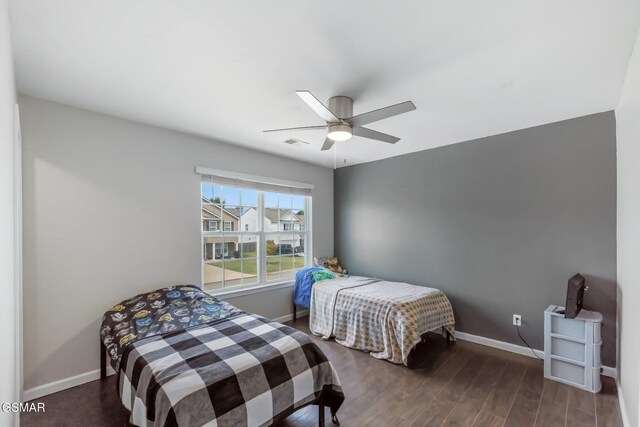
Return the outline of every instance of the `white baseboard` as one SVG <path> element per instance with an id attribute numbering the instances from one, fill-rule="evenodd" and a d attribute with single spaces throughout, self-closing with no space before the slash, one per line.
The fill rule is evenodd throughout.
<path id="1" fill-rule="evenodd" d="M 619 403 L 619 407 L 623 424 L 624 427 L 631 427 L 631 425 L 628 416 L 620 383 L 618 379 L 616 379 L 617 394 Z"/>
<path id="2" fill-rule="evenodd" d="M 455 337 L 463 341 L 467 341 L 486 346 L 534 358 L 533 352 L 530 348 L 489 338 L 457 331 L 455 333 Z M 616 368 L 606 366 L 602 366 L 602 375 L 616 379 L 617 377 L 617 372 Z M 543 359 L 545 354 L 543 350 L 534 349 L 536 356 Z"/>
<path id="3" fill-rule="evenodd" d="M 602 366 L 602 375 L 612 378 L 616 380 L 617 380 L 617 369 L 612 367 L 606 366 Z"/>
<path id="4" fill-rule="evenodd" d="M 23 401 L 29 401 L 35 399 L 67 389 L 93 381 L 100 379 L 100 373 L 99 368 L 95 370 L 91 371 L 56 381 L 29 389 L 23 392 Z M 280 323 L 292 320 L 294 315 L 289 314 L 287 315 L 272 319 L 273 320 Z M 308 315 L 309 311 L 307 310 L 302 310 L 297 312 L 297 317 L 302 317 Z M 107 370 L 107 376 L 115 375 L 115 371 L 108 365 Z"/>
<path id="5" fill-rule="evenodd" d="M 467 341 L 510 352 L 534 358 L 532 351 L 527 347 L 522 346 L 497 340 L 457 331 L 455 333 L 456 339 Z M 535 349 L 536 356 L 543 359 L 544 357 L 544 351 Z"/>
<path id="6" fill-rule="evenodd" d="M 290 314 L 276 318 L 273 318 L 274 321 L 281 323 L 293 320 L 293 314 Z M 302 310 L 297 312 L 297 316 L 298 318 L 306 316 L 309 314 L 309 310 Z"/>
<path id="7" fill-rule="evenodd" d="M 35 399 L 64 390 L 93 381 L 100 379 L 100 370 L 96 369 L 88 372 L 56 381 L 29 389 L 25 390 L 23 394 L 23 401 L 29 401 Z M 109 366 L 107 368 L 107 376 L 114 375 L 115 371 Z"/>

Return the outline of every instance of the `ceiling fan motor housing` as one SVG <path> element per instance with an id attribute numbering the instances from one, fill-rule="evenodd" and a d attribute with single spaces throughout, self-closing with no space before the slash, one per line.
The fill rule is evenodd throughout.
<path id="1" fill-rule="evenodd" d="M 341 119 L 349 118 L 353 116 L 353 101 L 350 97 L 342 96 L 336 96 L 329 99 L 328 106 L 329 110 L 336 116 Z"/>

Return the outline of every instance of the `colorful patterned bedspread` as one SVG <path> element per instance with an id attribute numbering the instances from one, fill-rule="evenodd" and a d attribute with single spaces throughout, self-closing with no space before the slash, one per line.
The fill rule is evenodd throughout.
<path id="1" fill-rule="evenodd" d="M 105 345 L 110 356 L 112 368 L 118 371 L 123 350 L 130 343 L 152 336 L 209 323 L 244 313 L 245 312 L 204 292 L 198 287 L 191 285 L 169 287 L 138 295 L 114 306 L 105 313 L 100 332 L 102 341 Z"/>

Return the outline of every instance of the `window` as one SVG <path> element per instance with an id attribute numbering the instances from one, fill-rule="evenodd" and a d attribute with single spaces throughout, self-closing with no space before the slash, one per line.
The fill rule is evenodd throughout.
<path id="1" fill-rule="evenodd" d="M 210 290 L 273 283 L 293 280 L 297 271 L 310 264 L 311 255 L 306 251 L 305 243 L 308 239 L 306 230 L 310 229 L 309 225 L 303 226 L 310 216 L 305 214 L 310 204 L 311 196 L 303 194 L 291 194 L 265 191 L 203 181 L 201 187 L 202 216 L 205 226 L 202 231 L 203 260 L 202 261 L 204 290 Z"/>
<path id="2" fill-rule="evenodd" d="M 215 250 L 216 259 L 219 259 L 225 257 L 226 259 L 229 255 L 229 243 L 216 243 Z"/>

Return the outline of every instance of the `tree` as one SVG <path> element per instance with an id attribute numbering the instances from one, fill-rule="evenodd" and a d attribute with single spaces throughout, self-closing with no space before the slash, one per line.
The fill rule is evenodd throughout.
<path id="1" fill-rule="evenodd" d="M 266 243 L 266 251 L 267 255 L 276 255 L 277 253 L 277 246 L 273 240 L 267 240 Z"/>

